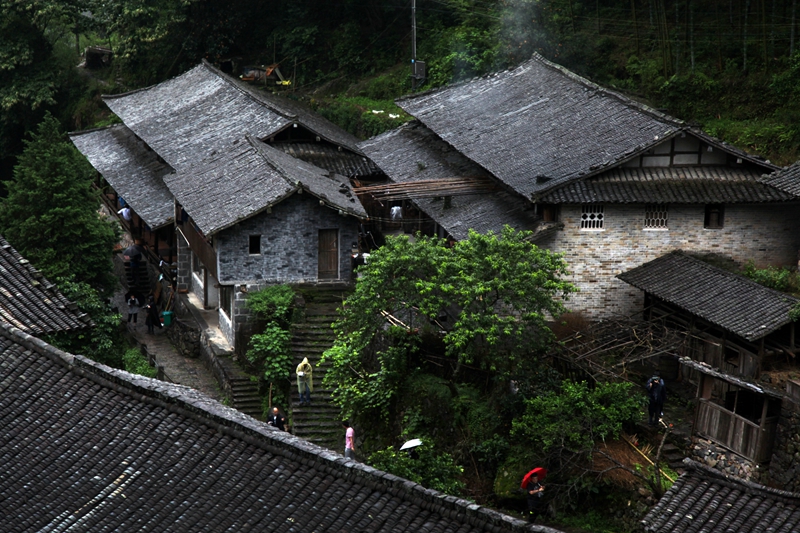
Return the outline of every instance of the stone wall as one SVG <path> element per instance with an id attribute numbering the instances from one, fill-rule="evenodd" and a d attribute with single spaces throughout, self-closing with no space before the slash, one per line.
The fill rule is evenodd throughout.
<path id="1" fill-rule="evenodd" d="M 692 459 L 719 471 L 726 475 L 733 476 L 741 479 L 758 483 L 763 483 L 767 475 L 767 470 L 762 468 L 754 463 L 716 444 L 709 440 L 695 437 L 691 450 Z"/>
<path id="2" fill-rule="evenodd" d="M 181 233 L 176 231 L 177 249 L 177 261 L 178 265 L 177 276 L 177 290 L 182 292 L 190 290 L 191 280 L 191 250 L 188 243 Z"/>
<path id="3" fill-rule="evenodd" d="M 273 207 L 271 213 L 263 212 L 215 235 L 215 246 L 219 260 L 219 282 L 223 285 L 291 283 L 316 282 L 318 275 L 318 232 L 322 229 L 339 229 L 339 280 L 351 279 L 351 244 L 358 241 L 358 220 L 351 216 L 341 216 L 333 209 L 319 205 L 319 200 L 309 194 L 296 195 Z M 261 235 L 261 255 L 249 254 L 249 239 L 250 235 Z"/>
<path id="4" fill-rule="evenodd" d="M 782 402 L 772 460 L 769 469 L 770 484 L 785 490 L 800 493 L 800 382 L 790 381 L 787 385 L 787 395 Z"/>
<path id="5" fill-rule="evenodd" d="M 614 277 L 619 274 L 671 251 L 679 249 L 694 252 L 723 254 L 742 264 L 752 259 L 760 267 L 771 265 L 795 265 L 800 244 L 800 233 L 796 229 L 796 206 L 771 204 L 759 205 L 725 205 L 724 227 L 720 229 L 704 229 L 705 205 L 669 205 L 669 230 L 643 230 L 644 204 L 604 204 L 604 230 L 580 230 L 581 205 L 562 205 L 559 218 L 565 227 L 539 244 L 543 247 L 564 254 L 572 275 L 568 279 L 580 289 L 567 304 L 572 310 L 583 310 L 590 318 L 604 318 L 618 314 L 629 315 L 640 309 L 643 303 L 643 293 Z"/>
<path id="6" fill-rule="evenodd" d="M 183 356 L 197 359 L 200 355 L 201 331 L 196 325 L 193 320 L 185 320 L 177 316 L 173 315 L 172 325 L 166 329 L 169 338 L 173 345 Z"/>

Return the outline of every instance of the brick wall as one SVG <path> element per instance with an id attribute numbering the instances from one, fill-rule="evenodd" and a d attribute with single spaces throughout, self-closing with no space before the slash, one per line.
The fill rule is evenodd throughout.
<path id="1" fill-rule="evenodd" d="M 264 212 L 241 222 L 235 226 L 221 232 L 215 236 L 215 246 L 219 260 L 219 282 L 224 285 L 254 283 L 259 284 L 313 282 L 317 281 L 318 265 L 318 233 L 320 229 L 339 229 L 339 259 L 340 279 L 349 280 L 351 276 L 350 244 L 358 239 L 358 220 L 351 216 L 340 216 L 336 210 L 319 205 L 319 201 L 310 194 L 293 196 L 273 208 L 271 213 Z M 261 235 L 261 255 L 249 254 L 249 239 L 250 235 Z"/>
<path id="2" fill-rule="evenodd" d="M 618 314 L 630 314 L 641 308 L 643 297 L 642 292 L 615 278 L 616 275 L 677 249 L 694 252 L 723 254 L 741 263 L 753 259 L 757 266 L 777 265 L 795 265 L 800 244 L 800 234 L 796 227 L 796 206 L 771 204 L 767 205 L 725 205 L 723 229 L 704 229 L 705 206 L 701 205 L 669 205 L 669 230 L 643 230 L 644 204 L 604 204 L 604 230 L 580 230 L 581 205 L 562 205 L 559 217 L 565 227 L 539 245 L 564 254 L 572 275 L 568 278 L 580 289 L 567 304 L 570 309 L 582 310 L 591 318 L 603 318 Z"/>

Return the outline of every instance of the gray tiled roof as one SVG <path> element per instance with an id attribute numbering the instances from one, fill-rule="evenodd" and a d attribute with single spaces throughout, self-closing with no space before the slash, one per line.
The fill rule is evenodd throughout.
<path id="1" fill-rule="evenodd" d="M 174 217 L 174 204 L 172 195 L 164 183 L 163 176 L 172 171 L 170 167 L 159 160 L 158 156 L 151 150 L 125 126 L 120 124 L 101 129 L 72 133 L 69 138 L 120 196 L 124 197 L 134 210 L 153 230 L 172 222 Z"/>
<path id="2" fill-rule="evenodd" d="M 489 171 L 495 177 L 529 200 L 570 180 L 593 175 L 620 164 L 681 132 L 689 132 L 709 143 L 741 158 L 769 168 L 774 166 L 760 158 L 749 155 L 681 122 L 618 93 L 601 87 L 535 54 L 532 59 L 511 70 L 496 73 L 459 84 L 406 97 L 397 101 L 398 105 L 463 154 Z"/>
<path id="3" fill-rule="evenodd" d="M 487 177 L 488 173 L 477 165 L 454 150 L 428 129 L 418 123 L 410 123 L 363 142 L 359 146 L 389 177 L 394 182 L 399 183 L 457 177 Z M 498 234 L 506 223 L 517 229 L 531 230 L 537 225 L 533 212 L 525 209 L 525 200 L 510 193 L 500 191 L 479 195 L 453 196 L 450 208 L 444 208 L 443 201 L 426 198 L 414 199 L 415 204 L 456 239 L 465 239 L 470 228 L 482 234 L 492 230 Z"/>
<path id="4" fill-rule="evenodd" d="M 186 387 L 136 376 L 58 350 L 5 325 L 0 325 L 0 455 L 0 521 L 5 532 L 26 533 L 65 531 L 114 531 L 221 532 L 268 531 L 335 533 L 343 531 L 407 531 L 449 533 L 558 532 L 550 528 L 526 523 L 458 498 L 447 496 L 350 460 L 246 416 Z"/>
<path id="5" fill-rule="evenodd" d="M 169 164 L 178 171 L 214 155 L 216 151 L 229 147 L 234 141 L 250 135 L 263 139 L 273 135 L 295 123 L 301 124 L 322 138 L 355 151 L 357 138 L 296 102 L 251 87 L 222 73 L 207 63 L 203 63 L 181 75 L 151 87 L 120 95 L 104 96 L 104 100 L 114 113 Z"/>
<path id="6" fill-rule="evenodd" d="M 795 199 L 792 195 L 759 181 L 760 173 L 752 169 L 716 166 L 640 168 L 617 167 L 587 179 L 572 182 L 541 197 L 539 201 L 549 203 L 580 203 L 599 202 L 622 203 L 734 203 L 778 202 Z"/>
<path id="7" fill-rule="evenodd" d="M 335 175 L 329 177 L 326 171 L 284 153 L 252 137 L 248 137 L 239 141 L 234 141 L 231 147 L 220 151 L 213 157 L 197 165 L 192 170 L 176 173 L 165 177 L 165 182 L 177 199 L 204 233 L 209 235 L 228 227 L 278 203 L 297 191 L 299 182 L 311 193 L 330 204 L 351 214 L 366 217 L 366 212 L 351 190 L 347 178 Z"/>
<path id="8" fill-rule="evenodd" d="M 758 339 L 790 323 L 789 312 L 800 300 L 784 293 L 767 288 L 744 277 L 718 268 L 676 250 L 617 276 L 621 280 L 739 336 L 750 341 Z"/>
<path id="9" fill-rule="evenodd" d="M 800 531 L 800 495 L 733 478 L 686 459 L 687 472 L 680 477 L 651 510 L 642 521 L 644 532 L 649 533 L 681 533 L 690 531 L 708 533 L 793 532 Z"/>
<path id="10" fill-rule="evenodd" d="M 528 198 L 566 181 L 617 165 L 680 131 L 683 125 L 680 121 L 659 113 L 610 90 L 604 89 L 546 60 L 537 54 L 530 60 L 513 69 L 460 84 L 398 100 L 397 104 L 462 153 L 491 172 L 494 176 Z"/>
<path id="11" fill-rule="evenodd" d="M 782 190 L 796 197 L 800 197 L 800 162 L 797 162 L 786 168 L 777 171 L 763 177 L 761 181 Z"/>
<path id="12" fill-rule="evenodd" d="M 56 285 L 47 280 L 2 237 L 0 237 L 0 322 L 9 324 L 27 333 L 34 335 L 52 334 L 83 329 L 92 325 L 92 321 L 87 314 L 80 311 L 75 304 L 67 300 L 57 289 Z"/>
<path id="13" fill-rule="evenodd" d="M 364 178 L 369 178 L 381 176 L 381 171 L 372 161 L 359 153 L 342 150 L 330 145 L 312 142 L 297 142 L 290 142 L 270 143 L 271 146 L 297 158 L 321 168 L 347 177 Z"/>

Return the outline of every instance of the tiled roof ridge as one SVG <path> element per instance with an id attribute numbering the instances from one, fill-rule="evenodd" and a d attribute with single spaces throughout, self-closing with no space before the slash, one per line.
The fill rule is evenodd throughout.
<path id="1" fill-rule="evenodd" d="M 276 163 L 266 150 L 267 144 L 257 138 L 250 135 L 246 135 L 247 140 L 257 151 L 267 164 L 277 172 L 289 185 L 297 188 L 297 191 L 302 190 L 314 196 L 324 203 L 329 207 L 334 207 L 350 215 L 362 218 L 363 214 L 357 212 L 346 205 L 336 202 L 336 200 L 317 193 L 307 184 L 304 184 L 301 180 L 293 181 L 289 179 L 281 165 Z M 335 181 L 332 176 L 339 176 L 347 186 L 348 189 L 355 195 L 347 177 L 326 170 L 288 154 L 284 154 L 297 160 L 299 165 L 303 165 L 316 168 L 323 174 L 328 175 L 329 179 Z M 277 152 L 283 154 L 285 153 L 273 148 Z M 360 202 L 356 196 L 356 202 Z"/>
<path id="2" fill-rule="evenodd" d="M 214 66 L 204 58 L 201 64 L 209 71 L 231 86 L 270 110 L 283 117 L 303 126 L 321 138 L 338 146 L 342 146 L 342 142 L 332 138 L 324 133 L 316 129 L 298 114 L 281 106 L 280 103 L 269 99 L 262 92 L 255 89 L 246 83 L 226 74 Z M 302 103 L 297 102 L 296 105 L 304 107 Z M 344 146 L 345 149 L 351 150 L 351 148 Z M 280 98 L 286 98 L 286 97 L 275 95 Z M 338 128 L 336 124 L 332 124 Z"/>
<path id="3" fill-rule="evenodd" d="M 264 97 L 260 92 L 253 89 L 249 86 L 231 76 L 229 76 L 214 66 L 206 59 L 202 59 L 201 65 L 207 70 L 229 85 L 265 107 L 285 118 L 297 121 L 298 115 L 286 109 L 282 108 L 274 102 L 270 101 Z M 302 124 L 306 127 L 309 126 Z"/>
<path id="4" fill-rule="evenodd" d="M 687 470 L 697 472 L 701 478 L 711 478 L 717 483 L 724 485 L 730 488 L 740 489 L 744 488 L 751 494 L 766 494 L 773 498 L 780 500 L 783 503 L 794 505 L 800 505 L 800 493 L 796 493 L 766 486 L 747 480 L 728 475 L 723 472 L 688 458 L 684 458 L 683 462 Z"/>
<path id="5" fill-rule="evenodd" d="M 779 189 L 793 195 L 795 198 L 800 197 L 800 160 L 794 163 L 785 167 L 779 168 L 770 173 L 762 175 L 760 181 L 765 184 Z M 786 182 L 787 178 L 790 182 Z"/>
<path id="6" fill-rule="evenodd" d="M 125 125 L 121 123 L 116 123 L 89 129 L 84 130 L 72 131 L 67 132 L 68 137 L 75 137 L 91 133 L 117 128 Z"/>
<path id="7" fill-rule="evenodd" d="M 685 129 L 686 131 L 696 136 L 700 139 L 716 146 L 737 156 L 762 166 L 767 166 L 777 170 L 779 167 L 762 156 L 751 154 L 720 139 L 707 133 L 698 127 L 691 126 Z"/>
<path id="8" fill-rule="evenodd" d="M 443 91 L 451 88 L 463 86 L 478 80 L 486 79 L 516 71 L 535 61 L 592 90 L 614 98 L 626 105 L 634 108 L 659 120 L 667 122 L 676 127 L 688 129 L 688 125 L 683 121 L 659 111 L 641 102 L 635 100 L 619 92 L 603 87 L 572 71 L 547 59 L 538 52 L 534 52 L 531 58 L 513 67 L 500 71 L 496 71 L 452 84 L 434 88 L 418 93 L 403 96 L 397 99 L 396 102 L 409 100 Z"/>
<path id="9" fill-rule="evenodd" d="M 504 531 L 518 532 L 559 533 L 556 529 L 534 525 L 454 496 L 450 496 L 360 463 L 344 459 L 341 455 L 269 426 L 221 404 L 188 387 L 163 382 L 108 367 L 80 355 L 71 354 L 58 349 L 35 337 L 7 324 L 0 323 L 0 335 L 71 370 L 82 377 L 143 402 L 150 403 L 194 420 L 249 444 L 308 466 L 315 465 L 317 470 L 375 490 L 382 490 L 431 512 L 496 533 Z"/>
<path id="10" fill-rule="evenodd" d="M 666 257 L 670 255 L 675 255 L 684 257 L 693 262 L 709 270 L 725 275 L 735 277 L 755 287 L 762 289 L 766 292 L 770 292 L 774 294 L 796 302 L 800 302 L 800 298 L 791 295 L 785 292 L 779 291 L 763 285 L 741 274 L 720 268 L 694 256 L 690 253 L 683 250 L 675 250 L 661 257 Z"/>
<path id="11" fill-rule="evenodd" d="M 59 292 L 57 284 L 49 280 L 25 258 L 0 234 L 0 247 L 12 256 L 30 275 L 34 284 L 38 284 L 41 288 L 53 301 L 52 303 L 58 307 L 63 307 L 75 313 L 76 318 L 89 327 L 94 325 L 92 319 L 86 312 L 80 311 L 77 305 Z"/>

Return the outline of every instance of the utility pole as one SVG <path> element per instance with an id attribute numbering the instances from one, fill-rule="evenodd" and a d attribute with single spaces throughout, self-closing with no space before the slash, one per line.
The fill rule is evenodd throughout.
<path id="1" fill-rule="evenodd" d="M 412 92 L 416 90 L 417 86 L 423 82 L 425 78 L 425 62 L 417 61 L 416 42 L 416 0 L 412 0 L 412 10 L 411 14 L 412 30 L 412 57 L 411 61 L 412 71 Z"/>

